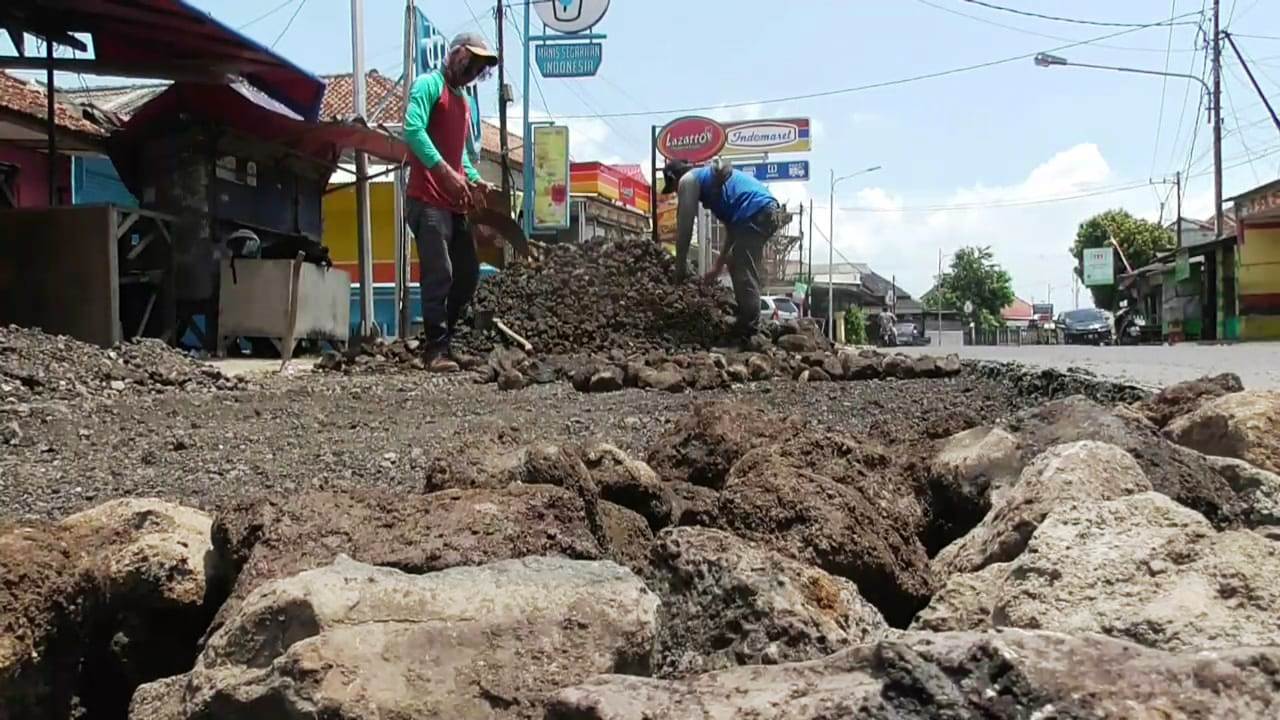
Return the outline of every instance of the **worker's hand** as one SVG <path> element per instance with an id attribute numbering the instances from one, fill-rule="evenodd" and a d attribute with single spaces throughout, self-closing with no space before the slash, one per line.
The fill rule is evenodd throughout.
<path id="1" fill-rule="evenodd" d="M 433 176 L 443 192 L 452 200 L 463 209 L 470 209 L 472 202 L 470 188 L 462 175 L 455 171 L 445 163 L 441 162 L 431 169 Z"/>
<path id="2" fill-rule="evenodd" d="M 497 186 L 484 180 L 482 177 L 474 180 L 468 180 L 469 186 L 474 190 L 478 190 L 491 193 L 497 191 Z"/>

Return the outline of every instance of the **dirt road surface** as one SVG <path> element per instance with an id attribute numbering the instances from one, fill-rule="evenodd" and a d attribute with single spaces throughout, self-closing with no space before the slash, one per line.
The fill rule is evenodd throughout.
<path id="1" fill-rule="evenodd" d="M 637 390 L 588 395 L 576 392 L 566 383 L 534 386 L 512 393 L 470 383 L 468 376 L 432 377 L 419 372 L 367 377 L 306 372 L 263 382 L 252 390 L 206 394 L 174 393 L 7 406 L 0 413 L 0 427 L 8 428 L 8 445 L 0 447 L 0 518 L 58 517 L 116 497 L 155 496 L 205 508 L 254 490 L 336 489 L 365 486 L 420 490 L 425 471 L 434 458 L 483 441 L 511 449 L 532 442 L 583 443 L 599 439 L 639 454 L 696 400 L 737 399 L 831 430 L 874 437 L 898 448 L 945 436 L 1040 402 L 997 382 L 968 375 L 947 379 L 800 384 L 788 381 L 749 384 L 728 390 L 675 395 Z M 791 431 L 789 424 L 758 428 L 761 434 L 781 435 Z"/>

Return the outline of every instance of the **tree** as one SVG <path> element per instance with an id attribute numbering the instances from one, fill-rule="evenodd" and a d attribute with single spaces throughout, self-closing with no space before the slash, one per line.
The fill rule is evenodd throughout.
<path id="1" fill-rule="evenodd" d="M 933 298 L 928 298 L 926 304 L 935 310 L 940 302 L 942 307 L 958 310 L 963 308 L 966 302 L 972 303 L 973 309 L 970 317 L 978 327 L 988 329 L 1003 326 L 1002 311 L 1014 301 L 1011 278 L 1008 272 L 997 264 L 989 247 L 964 247 L 954 253 L 948 272 L 944 274 Z"/>
<path id="2" fill-rule="evenodd" d="M 1075 260 L 1075 273 L 1083 281 L 1083 251 L 1092 248 L 1111 247 L 1113 237 L 1123 256 L 1115 258 L 1117 276 L 1125 271 L 1125 259 L 1132 270 L 1150 264 L 1158 254 L 1174 249 L 1173 235 L 1157 224 L 1135 217 L 1123 209 L 1114 209 L 1093 216 L 1079 226 L 1074 243 L 1070 251 Z M 1115 285 L 1089 287 L 1095 307 L 1114 310 L 1117 297 Z"/>
<path id="3" fill-rule="evenodd" d="M 855 306 L 847 309 L 844 314 L 845 334 L 845 343 L 853 345 L 867 345 L 867 316 L 861 307 Z"/>

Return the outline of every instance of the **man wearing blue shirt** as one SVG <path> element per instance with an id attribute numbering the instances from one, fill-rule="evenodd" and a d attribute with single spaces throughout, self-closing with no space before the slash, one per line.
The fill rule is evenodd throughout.
<path id="1" fill-rule="evenodd" d="M 727 228 L 728 238 L 723 254 L 728 256 L 728 264 L 737 307 L 733 333 L 745 343 L 757 334 L 760 320 L 760 274 L 765 243 L 784 225 L 779 204 L 764 184 L 749 175 L 734 169 L 726 162 L 717 159 L 710 164 L 696 168 L 688 161 L 674 160 L 665 165 L 663 193 L 677 192 L 677 281 L 682 281 L 687 273 L 687 254 L 699 205 L 707 208 Z"/>

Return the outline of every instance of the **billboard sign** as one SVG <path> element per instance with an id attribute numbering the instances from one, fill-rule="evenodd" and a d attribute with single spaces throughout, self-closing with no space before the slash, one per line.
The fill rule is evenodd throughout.
<path id="1" fill-rule="evenodd" d="M 574 78 L 595 76 L 602 63 L 602 45 L 598 43 L 557 43 L 539 45 L 535 49 L 535 61 L 542 76 L 548 78 Z"/>
<path id="2" fill-rule="evenodd" d="M 1050 303 L 1037 303 L 1032 305 L 1032 313 L 1035 318 L 1052 318 L 1054 314 L 1054 305 Z"/>
<path id="3" fill-rule="evenodd" d="M 547 28 L 563 33 L 570 34 L 582 33 L 590 29 L 602 20 L 610 6 L 610 0 L 544 0 L 532 3 L 539 17 Z"/>
<path id="4" fill-rule="evenodd" d="M 784 162 L 750 163 L 734 164 L 734 168 L 745 173 L 753 175 L 756 179 L 763 182 L 786 181 L 799 181 L 808 180 L 810 176 L 809 161 L 789 161 Z"/>
<path id="5" fill-rule="evenodd" d="M 683 160 L 693 163 L 704 162 L 716 156 L 725 145 L 726 133 L 723 127 L 714 120 L 699 116 L 685 116 L 671 121 L 659 131 L 656 142 L 658 152 L 670 160 Z"/>
<path id="6" fill-rule="evenodd" d="M 1114 285 L 1114 250 L 1110 247 L 1102 247 L 1100 248 L 1088 248 L 1083 251 L 1083 279 L 1086 286 Z"/>
<path id="7" fill-rule="evenodd" d="M 723 124 L 726 140 L 721 154 L 728 156 L 786 152 L 803 152 L 811 149 L 810 119 L 806 118 L 791 118 L 787 119 L 757 120 L 732 122 Z"/>
<path id="8" fill-rule="evenodd" d="M 569 227 L 570 215 L 570 189 L 569 130 L 567 126 L 539 125 L 532 129 L 533 155 L 533 175 L 534 179 L 532 203 L 533 226 L 535 230 L 557 230 Z"/>

